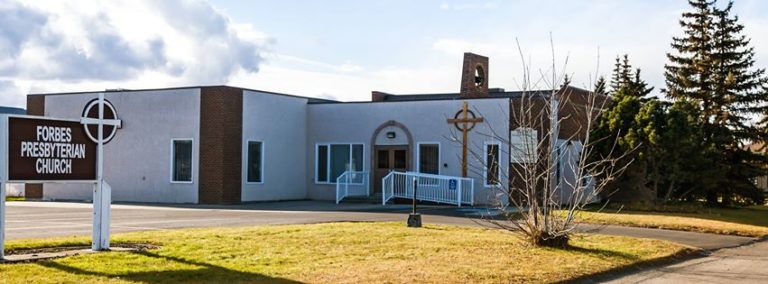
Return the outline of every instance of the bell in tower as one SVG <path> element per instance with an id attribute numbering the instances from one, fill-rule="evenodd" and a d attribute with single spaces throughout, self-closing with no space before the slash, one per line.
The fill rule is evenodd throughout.
<path id="1" fill-rule="evenodd" d="M 471 53 L 464 53 L 462 76 L 460 93 L 462 97 L 470 98 L 479 97 L 485 97 L 489 95 L 488 80 L 488 69 L 489 61 L 488 57 L 483 56 Z"/>

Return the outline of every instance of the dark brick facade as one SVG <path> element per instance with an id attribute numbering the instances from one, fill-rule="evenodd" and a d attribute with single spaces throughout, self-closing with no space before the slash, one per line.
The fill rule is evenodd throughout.
<path id="1" fill-rule="evenodd" d="M 461 83 L 460 92 L 462 97 L 468 98 L 487 97 L 489 94 L 488 80 L 489 68 L 489 61 L 488 57 L 483 56 L 471 53 L 464 53 Z"/>
<path id="2" fill-rule="evenodd" d="M 27 100 L 26 109 L 27 115 L 32 115 L 45 116 L 45 95 L 35 95 L 33 96 L 27 96 Z M 25 184 L 25 198 L 34 199 L 41 199 L 43 196 L 43 184 L 31 184 L 27 183 L 29 184 Z"/>
<path id="3" fill-rule="evenodd" d="M 597 110 L 610 98 L 603 95 L 598 95 L 592 92 L 572 87 L 566 87 L 555 93 L 559 103 L 558 114 L 560 122 L 558 134 L 558 139 L 578 140 L 583 142 L 589 130 L 587 124 L 588 112 L 593 111 L 593 120 Z M 539 151 L 539 159 L 550 159 L 548 150 L 550 146 L 549 135 L 551 125 L 549 115 L 550 101 L 544 98 L 551 95 L 547 92 L 535 92 L 521 98 L 514 98 L 510 100 L 510 125 L 509 133 L 522 125 L 530 126 L 538 131 L 538 141 L 542 142 Z M 510 170 L 509 174 L 511 187 L 522 187 L 520 178 L 516 178 L 521 165 L 510 162 Z M 512 151 L 511 145 L 507 145 L 510 147 L 507 151 Z"/>
<path id="4" fill-rule="evenodd" d="M 202 87 L 200 97 L 200 133 L 199 156 L 199 178 L 198 199 L 200 204 L 229 204 L 241 202 L 241 189 L 242 173 L 241 169 L 242 135 L 243 91 L 242 89 L 223 86 L 218 87 Z"/>

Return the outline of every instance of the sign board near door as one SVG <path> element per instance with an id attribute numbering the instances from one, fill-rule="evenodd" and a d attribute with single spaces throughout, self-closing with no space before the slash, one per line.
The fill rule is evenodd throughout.
<path id="1" fill-rule="evenodd" d="M 60 120 L 26 116 L 8 116 L 7 152 L 8 162 L 7 167 L 8 171 L 7 176 L 9 181 L 96 181 L 97 144 L 87 137 L 83 124 L 78 121 Z"/>

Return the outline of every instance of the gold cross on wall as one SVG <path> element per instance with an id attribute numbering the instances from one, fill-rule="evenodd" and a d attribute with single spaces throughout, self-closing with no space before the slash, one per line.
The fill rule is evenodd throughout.
<path id="1" fill-rule="evenodd" d="M 456 113 L 453 119 L 448 119 L 447 122 L 449 123 L 453 123 L 458 130 L 462 132 L 463 137 L 462 144 L 462 177 L 467 177 L 467 166 L 468 132 L 472 130 L 477 124 L 483 122 L 483 117 L 477 117 L 472 111 L 468 109 L 468 103 L 465 101 L 461 110 Z"/>

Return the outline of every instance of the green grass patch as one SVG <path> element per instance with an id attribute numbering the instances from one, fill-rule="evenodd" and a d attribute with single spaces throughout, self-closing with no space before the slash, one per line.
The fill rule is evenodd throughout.
<path id="1" fill-rule="evenodd" d="M 631 226 L 667 229 L 710 233 L 754 237 L 768 237 L 768 206 L 754 206 L 741 208 L 706 208 L 692 212 L 666 212 L 644 211 L 622 210 L 618 212 L 612 209 L 607 209 L 597 212 L 593 210 L 580 213 L 578 221 L 589 223 Z"/>
<path id="2" fill-rule="evenodd" d="M 507 283 L 512 282 L 546 282 L 563 281 L 690 252 L 689 248 L 663 241 L 599 235 L 574 235 L 572 249 L 533 248 L 515 236 L 501 230 L 437 225 L 430 225 L 420 229 L 407 228 L 402 223 L 328 223 L 323 224 L 148 231 L 115 235 L 112 242 L 148 243 L 158 245 L 159 249 L 140 252 L 112 252 L 77 256 L 36 263 L 0 265 L 0 282 L 17 283 L 170 282 L 198 283 L 297 282 L 326 283 L 401 283 L 405 282 L 452 283 L 481 282 Z M 8 242 L 8 249 L 24 249 L 51 246 L 88 245 L 87 238 L 59 238 L 32 240 L 13 240 Z"/>
<path id="3" fill-rule="evenodd" d="M 6 199 L 6 201 L 25 201 L 26 199 L 25 197 L 13 196 L 7 196 Z"/>

